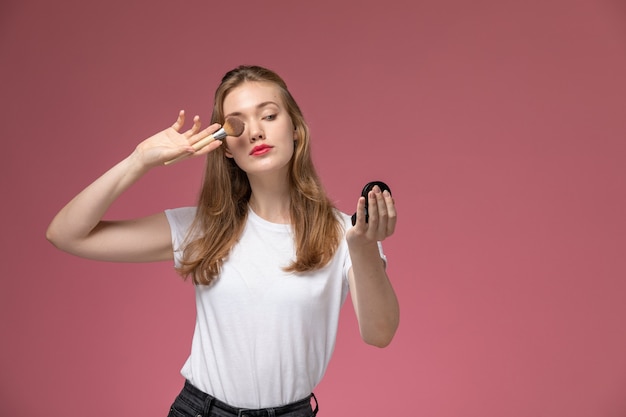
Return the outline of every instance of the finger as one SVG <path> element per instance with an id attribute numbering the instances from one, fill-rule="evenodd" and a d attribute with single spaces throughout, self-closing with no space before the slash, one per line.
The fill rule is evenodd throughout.
<path id="1" fill-rule="evenodd" d="M 356 211 L 357 215 L 357 219 L 354 227 L 360 232 L 363 233 L 367 230 L 367 224 L 365 220 L 365 201 L 366 201 L 365 197 L 360 197 L 358 201 Z"/>
<path id="2" fill-rule="evenodd" d="M 389 192 L 386 189 L 383 193 L 383 195 L 386 207 L 388 218 L 386 234 L 388 237 L 394 233 L 397 220 L 397 212 L 395 206 L 395 202 L 393 198 Z"/>
<path id="3" fill-rule="evenodd" d="M 172 126 L 172 128 L 178 132 L 182 127 L 184 124 L 185 118 L 185 114 L 184 110 L 180 110 L 178 117 L 176 121 Z"/>
<path id="4" fill-rule="evenodd" d="M 184 135 L 188 138 L 189 138 L 196 134 L 200 131 L 201 126 L 200 117 L 196 115 L 193 120 L 193 124 L 191 128 L 190 129 L 186 131 Z"/>
<path id="5" fill-rule="evenodd" d="M 387 235 L 388 214 L 387 205 L 383 194 L 381 190 L 378 186 L 374 186 L 374 191 L 376 199 L 377 207 L 377 213 L 379 221 L 377 233 L 378 232 L 379 239 L 384 239 Z"/>
<path id="6" fill-rule="evenodd" d="M 195 156 L 203 155 L 213 151 L 218 148 L 222 145 L 222 141 L 218 140 L 214 140 L 207 145 L 199 149 L 199 150 L 195 152 Z"/>
<path id="7" fill-rule="evenodd" d="M 218 123 L 213 123 L 215 124 L 212 124 L 201 132 L 199 132 L 199 134 L 207 136 L 214 133 L 219 130 L 222 126 L 222 125 Z"/>
<path id="8" fill-rule="evenodd" d="M 197 133 L 191 137 L 189 139 L 190 144 L 194 145 L 196 143 L 201 141 L 210 136 L 221 128 L 221 124 L 215 123 L 205 129 Z"/>
<path id="9" fill-rule="evenodd" d="M 380 219 L 378 209 L 378 204 L 376 192 L 374 187 L 368 194 L 368 227 L 367 234 L 368 238 L 373 239 L 380 240 L 378 231 L 379 229 Z"/>

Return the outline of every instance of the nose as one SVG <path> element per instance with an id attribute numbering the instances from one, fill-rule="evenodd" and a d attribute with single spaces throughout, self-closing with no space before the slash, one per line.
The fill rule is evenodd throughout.
<path id="1" fill-rule="evenodd" d="M 265 138 L 264 132 L 261 126 L 258 122 L 256 123 L 252 122 L 250 123 L 246 123 L 246 124 L 249 129 L 249 138 L 250 142 L 254 142 L 258 140 L 264 140 Z"/>

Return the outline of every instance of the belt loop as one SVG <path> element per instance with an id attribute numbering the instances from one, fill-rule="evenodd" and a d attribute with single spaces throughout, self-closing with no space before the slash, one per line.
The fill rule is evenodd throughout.
<path id="1" fill-rule="evenodd" d="M 314 417 L 316 416 L 319 409 L 318 404 L 318 402 L 314 394 L 315 393 L 311 393 L 311 396 L 315 402 L 315 409 L 313 411 L 312 417 Z"/>
<path id="2" fill-rule="evenodd" d="M 214 399 L 213 398 L 212 396 L 208 395 L 207 395 L 204 402 L 203 415 L 205 417 L 209 417 L 209 413 Z"/>

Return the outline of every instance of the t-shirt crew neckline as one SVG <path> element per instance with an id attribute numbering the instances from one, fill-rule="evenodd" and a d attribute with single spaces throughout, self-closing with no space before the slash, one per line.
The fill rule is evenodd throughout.
<path id="1" fill-rule="evenodd" d="M 250 207 L 248 213 L 249 220 L 260 226 L 265 228 L 276 232 L 291 233 L 292 229 L 291 224 L 286 224 L 274 223 L 267 220 L 261 217 Z"/>

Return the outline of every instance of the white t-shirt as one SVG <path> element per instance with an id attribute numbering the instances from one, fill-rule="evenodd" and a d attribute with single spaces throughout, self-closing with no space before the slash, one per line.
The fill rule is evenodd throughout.
<path id="1" fill-rule="evenodd" d="M 209 286 L 195 286 L 197 315 L 190 356 L 181 371 L 182 375 L 199 389 L 233 406 L 253 409 L 279 406 L 302 399 L 311 393 L 324 374 L 334 349 L 340 310 L 348 292 L 348 273 L 351 263 L 346 240 L 342 240 L 332 261 L 322 269 L 307 274 L 290 274 L 282 270 L 296 258 L 291 225 L 269 223 L 250 210 L 242 236 L 223 264 L 220 276 Z M 193 207 L 169 210 L 165 212 L 171 227 L 176 266 L 180 263 L 184 241 L 196 211 Z M 345 231 L 352 227 L 349 216 L 341 213 Z"/>

